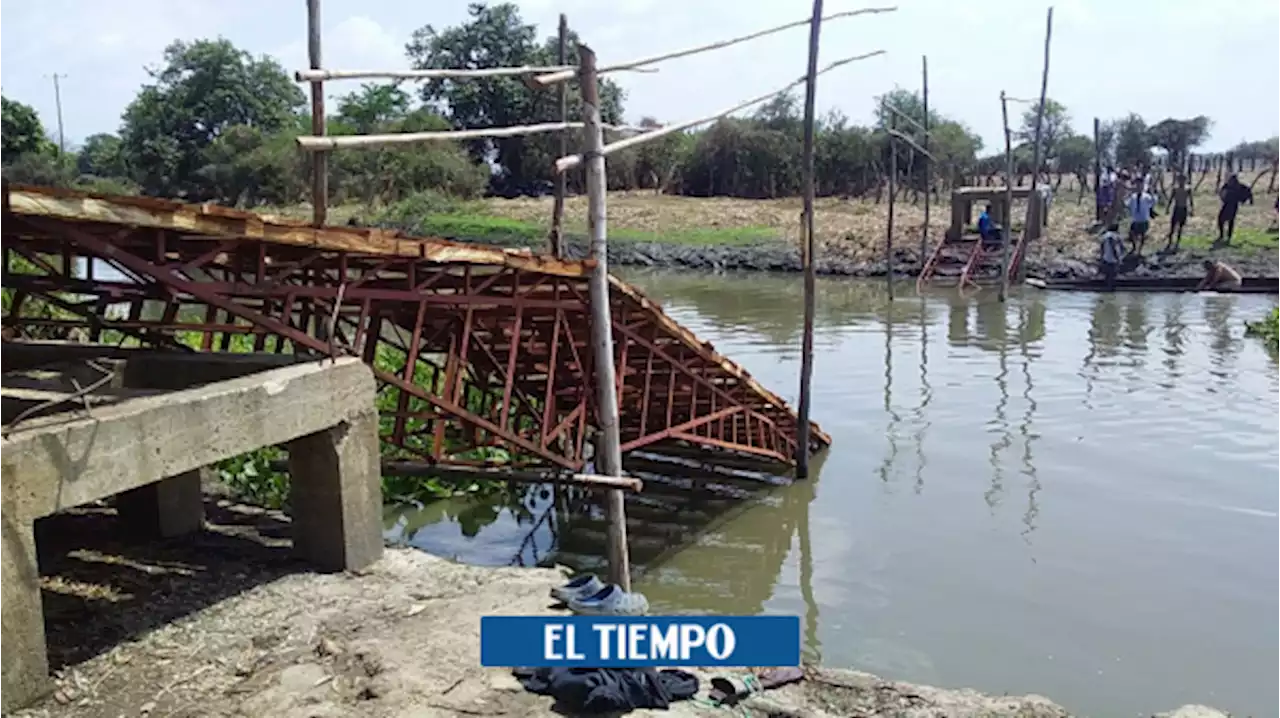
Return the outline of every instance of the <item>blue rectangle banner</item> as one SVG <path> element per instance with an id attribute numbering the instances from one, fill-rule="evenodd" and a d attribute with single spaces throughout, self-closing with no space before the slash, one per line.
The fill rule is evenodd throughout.
<path id="1" fill-rule="evenodd" d="M 481 618 L 481 664 L 488 667 L 717 667 L 800 666 L 801 650 L 800 620 L 798 616 L 486 616 Z"/>

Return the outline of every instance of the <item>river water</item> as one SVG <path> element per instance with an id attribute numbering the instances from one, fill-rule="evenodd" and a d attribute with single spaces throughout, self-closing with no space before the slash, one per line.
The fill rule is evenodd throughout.
<path id="1" fill-rule="evenodd" d="M 1243 337 L 1242 324 L 1274 306 L 1274 297 L 1025 292 L 1001 306 L 990 294 L 966 297 L 942 290 L 921 298 L 907 285 L 889 302 L 883 281 L 819 281 L 813 416 L 834 439 L 809 481 L 754 492 L 725 511 L 715 496 L 677 517 L 642 518 L 657 537 L 633 530 L 638 589 L 648 594 L 655 612 L 783 613 L 803 616 L 806 658 L 915 682 L 1001 693 L 1040 693 L 1086 716 L 1137 716 L 1196 702 L 1255 717 L 1280 715 L 1277 703 L 1279 433 L 1278 366 L 1259 341 Z M 627 275 L 670 313 L 792 403 L 797 395 L 801 316 L 800 278 L 793 276 L 716 276 L 656 272 Z M 480 564 L 572 562 L 602 551 L 601 531 L 574 539 L 548 491 L 536 490 L 506 507 L 460 500 L 388 512 L 388 535 L 436 553 Z"/>

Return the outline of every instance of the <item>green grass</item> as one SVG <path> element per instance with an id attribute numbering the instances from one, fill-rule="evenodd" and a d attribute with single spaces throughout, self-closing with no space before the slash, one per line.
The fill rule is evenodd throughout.
<path id="1" fill-rule="evenodd" d="M 505 246 L 521 246 L 540 247 L 546 240 L 548 231 L 544 226 L 514 219 L 468 213 L 430 215 L 417 220 L 412 231 L 427 236 L 441 236 L 466 241 L 480 242 Z M 765 227 L 731 228 L 692 228 L 660 234 L 634 229 L 609 227 L 608 240 L 622 242 L 650 242 L 688 246 L 747 245 L 776 239 L 778 232 Z M 565 234 L 573 241 L 586 243 L 585 233 L 569 231 Z"/>
<path id="2" fill-rule="evenodd" d="M 1237 228 L 1229 246 L 1233 249 L 1240 251 L 1254 251 L 1270 249 L 1274 250 L 1279 246 L 1276 232 L 1247 228 Z M 1194 235 L 1192 236 L 1184 236 L 1181 247 L 1206 250 L 1213 249 L 1216 235 Z"/>

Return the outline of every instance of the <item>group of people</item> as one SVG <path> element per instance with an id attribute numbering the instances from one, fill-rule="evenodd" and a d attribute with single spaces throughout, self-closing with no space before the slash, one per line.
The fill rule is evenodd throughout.
<path id="1" fill-rule="evenodd" d="M 1129 247 L 1126 253 L 1117 219 L 1110 221 L 1100 238 L 1100 258 L 1102 272 L 1109 288 L 1113 287 L 1122 262 L 1127 255 L 1141 256 L 1156 212 L 1157 199 L 1152 187 L 1149 173 L 1116 173 L 1109 166 L 1102 176 L 1097 193 L 1100 216 L 1109 217 L 1119 188 L 1127 185 L 1130 191 L 1124 201 L 1129 221 L 1128 234 Z M 1229 244 L 1234 232 L 1236 216 L 1241 205 L 1254 202 L 1252 190 L 1233 173 L 1219 190 L 1221 206 L 1217 219 L 1218 237 L 1215 244 Z M 1178 175 L 1167 203 L 1170 220 L 1166 244 L 1162 252 L 1176 252 L 1179 248 L 1187 221 L 1194 210 L 1194 199 L 1183 175 Z M 1205 260 L 1206 275 L 1199 289 L 1240 287 L 1242 280 L 1238 272 L 1223 262 Z"/>

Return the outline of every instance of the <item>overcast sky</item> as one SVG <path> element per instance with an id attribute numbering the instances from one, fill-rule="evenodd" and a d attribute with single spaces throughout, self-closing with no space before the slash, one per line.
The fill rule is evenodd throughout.
<path id="1" fill-rule="evenodd" d="M 1094 115 L 1106 118 L 1137 111 L 1149 121 L 1207 114 L 1214 122 L 1207 150 L 1222 150 L 1242 140 L 1274 136 L 1280 123 L 1280 5 L 1274 0 L 1056 0 L 1049 95 L 1069 107 L 1077 131 L 1089 132 Z M 220 0 L 214 4 L 161 0 L 43 0 L 9 4 L 0 24 L 0 83 L 6 96 L 35 106 L 50 132 L 57 128 L 51 73 L 67 75 L 61 80 L 65 129 L 70 144 L 95 133 L 117 131 L 121 113 L 171 40 L 225 37 L 247 51 L 273 55 L 291 72 L 306 62 L 306 17 L 304 0 Z M 921 55 L 929 56 L 931 105 L 980 132 L 990 152 L 1000 138 L 999 90 L 1030 98 L 1038 92 L 1045 16 L 1044 0 L 901 0 L 896 13 L 840 19 L 823 26 L 822 63 L 880 48 L 889 54 L 832 71 L 819 80 L 818 109 L 838 108 L 858 122 L 870 121 L 873 97 L 894 87 L 919 88 Z M 808 16 L 808 0 L 519 0 L 524 16 L 546 35 L 554 33 L 560 11 L 606 64 L 736 36 Z M 804 73 L 807 33 L 799 27 L 768 38 L 663 64 L 659 73 L 616 75 L 628 94 L 624 106 L 629 121 L 648 114 L 669 122 L 705 115 L 783 85 Z M 407 69 L 404 46 L 414 28 L 431 22 L 439 29 L 465 20 L 465 0 L 322 0 L 325 66 L 332 69 Z M 831 0 L 827 12 L 875 5 Z M 332 83 L 332 94 L 354 90 L 359 83 Z"/>

